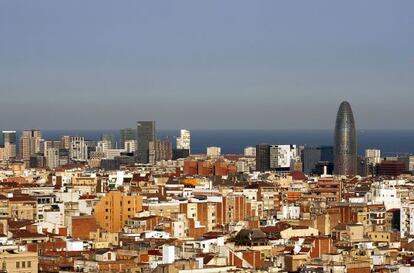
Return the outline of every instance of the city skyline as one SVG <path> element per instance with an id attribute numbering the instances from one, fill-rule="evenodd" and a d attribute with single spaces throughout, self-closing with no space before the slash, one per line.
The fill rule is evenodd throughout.
<path id="1" fill-rule="evenodd" d="M 386 1 L 348 1 L 344 3 L 317 1 L 301 4 L 264 1 L 260 4 L 241 1 L 194 3 L 188 1 L 172 4 L 158 2 L 144 3 L 128 2 L 120 3 L 83 2 L 57 3 L 53 1 L 30 3 L 15 1 L 1 1 L 0 6 L 0 35 L 5 42 L 0 44 L 0 89 L 2 96 L 0 103 L 0 123 L 3 128 L 84 129 L 120 128 L 129 126 L 137 120 L 157 120 L 158 128 L 227 129 L 331 129 L 333 120 L 327 113 L 334 112 L 339 101 L 350 101 L 358 118 L 359 129 L 405 129 L 414 127 L 414 122 L 410 117 L 414 83 L 412 79 L 414 36 L 412 11 L 414 7 L 413 1 L 390 2 Z"/>

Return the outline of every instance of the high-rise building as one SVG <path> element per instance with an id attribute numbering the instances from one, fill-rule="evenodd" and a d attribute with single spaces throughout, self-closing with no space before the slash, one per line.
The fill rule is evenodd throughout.
<path id="1" fill-rule="evenodd" d="M 262 172 L 269 171 L 270 169 L 270 145 L 266 144 L 258 144 L 260 145 L 256 145 L 256 171 Z"/>
<path id="2" fill-rule="evenodd" d="M 111 149 L 111 143 L 107 141 L 98 141 L 96 147 L 95 146 L 95 151 L 101 153 L 106 153 L 106 151 Z"/>
<path id="3" fill-rule="evenodd" d="M 374 165 L 374 166 L 380 163 L 381 163 L 381 151 L 378 149 L 366 149 L 365 152 L 365 157 L 367 161 L 367 164 Z"/>
<path id="4" fill-rule="evenodd" d="M 70 148 L 70 143 L 71 137 L 66 135 L 67 136 L 63 136 L 61 140 L 61 149 L 69 150 Z"/>
<path id="5" fill-rule="evenodd" d="M 256 155 L 256 148 L 254 147 L 246 147 L 244 150 L 244 156 L 255 157 Z"/>
<path id="6" fill-rule="evenodd" d="M 173 152 L 172 159 L 175 160 L 183 158 L 186 158 L 190 155 L 189 150 L 185 149 L 173 149 Z"/>
<path id="7" fill-rule="evenodd" d="M 305 146 L 302 153 L 303 171 L 306 174 L 317 174 L 318 172 L 316 167 L 320 164 L 323 164 L 328 165 L 333 164 L 333 147 L 331 146 L 317 146 L 305 145 Z"/>
<path id="8" fill-rule="evenodd" d="M 296 145 L 271 145 L 269 149 L 270 149 L 269 155 L 270 159 L 270 169 L 274 170 L 283 171 L 289 171 L 293 165 L 295 161 L 297 156 L 297 152 Z"/>
<path id="9" fill-rule="evenodd" d="M 150 151 L 149 146 L 150 142 L 156 140 L 155 121 L 138 121 L 137 124 L 137 148 L 136 152 L 137 162 L 142 164 L 146 164 L 149 163 L 149 155 Z"/>
<path id="10" fill-rule="evenodd" d="M 170 141 L 171 140 L 166 139 L 164 140 L 159 140 L 151 141 L 149 145 L 150 146 L 149 159 L 149 163 L 154 164 L 159 161 L 167 160 L 171 160 L 172 158 L 172 145 Z"/>
<path id="11" fill-rule="evenodd" d="M 59 148 L 53 147 L 49 148 L 46 148 L 45 150 L 46 166 L 51 169 L 54 169 L 59 166 L 60 161 L 59 154 Z"/>
<path id="12" fill-rule="evenodd" d="M 134 140 L 128 140 L 124 142 L 124 148 L 122 148 L 126 151 L 124 152 L 131 153 L 132 153 L 136 151 L 136 139 L 132 139 Z"/>
<path id="13" fill-rule="evenodd" d="M 190 151 L 191 141 L 191 135 L 189 130 L 185 129 L 181 129 L 180 132 L 180 137 L 177 138 L 176 143 L 177 149 L 186 149 Z"/>
<path id="14" fill-rule="evenodd" d="M 17 147 L 16 149 L 17 143 L 16 131 L 4 131 L 2 132 L 3 136 L 3 142 L 5 155 L 4 153 L 4 159 L 9 160 L 15 158 L 16 158 L 17 152 Z"/>
<path id="15" fill-rule="evenodd" d="M 337 175 L 356 175 L 357 171 L 357 144 L 355 124 L 353 113 L 350 104 L 345 101 L 341 103 L 337 114 L 334 135 L 334 173 Z"/>
<path id="16" fill-rule="evenodd" d="M 41 142 L 42 138 L 40 130 L 34 129 L 32 130 L 25 130 L 22 132 L 22 136 L 20 138 L 20 159 L 28 163 L 30 162 L 30 157 L 40 152 L 41 150 Z"/>
<path id="17" fill-rule="evenodd" d="M 221 149 L 220 147 L 210 146 L 212 147 L 207 147 L 207 155 L 213 157 L 219 157 L 221 154 Z"/>
<path id="18" fill-rule="evenodd" d="M 130 141 L 136 141 L 137 139 L 137 130 L 133 128 L 125 128 L 120 130 L 120 147 L 121 149 L 125 149 L 125 142 Z"/>
<path id="19" fill-rule="evenodd" d="M 110 134 L 106 133 L 105 133 L 101 135 L 101 141 L 105 143 L 108 148 L 108 149 L 112 149 L 113 148 L 115 143 L 114 136 Z"/>
<path id="20" fill-rule="evenodd" d="M 83 162 L 88 160 L 88 147 L 85 141 L 84 137 L 77 136 L 73 136 L 70 140 L 70 160 L 73 161 L 79 161 Z"/>

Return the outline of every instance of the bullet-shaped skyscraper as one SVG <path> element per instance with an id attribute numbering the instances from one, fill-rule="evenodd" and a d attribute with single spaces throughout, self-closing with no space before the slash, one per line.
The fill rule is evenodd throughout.
<path id="1" fill-rule="evenodd" d="M 334 136 L 334 173 L 337 175 L 356 175 L 357 171 L 357 144 L 356 135 L 355 122 L 352 110 L 350 105 L 347 101 L 343 101 L 340 106 L 337 114 L 336 121 Z"/>

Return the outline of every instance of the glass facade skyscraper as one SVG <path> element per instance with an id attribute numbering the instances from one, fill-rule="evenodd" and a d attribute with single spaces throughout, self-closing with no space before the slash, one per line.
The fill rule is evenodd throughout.
<path id="1" fill-rule="evenodd" d="M 356 175 L 357 171 L 357 142 L 356 135 L 355 122 L 352 110 L 350 105 L 347 101 L 343 101 L 340 106 L 336 118 L 336 122 L 334 136 L 334 173 L 337 175 Z"/>
<path id="2" fill-rule="evenodd" d="M 140 163 L 145 164 L 149 163 L 150 146 L 150 142 L 152 142 L 156 140 L 155 126 L 155 121 L 138 121 L 137 124 L 137 152 L 136 150 L 137 162 Z"/>

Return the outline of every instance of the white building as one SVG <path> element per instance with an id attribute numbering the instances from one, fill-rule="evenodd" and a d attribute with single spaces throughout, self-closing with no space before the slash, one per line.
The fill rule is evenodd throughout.
<path id="1" fill-rule="evenodd" d="M 244 154 L 245 156 L 254 157 L 256 156 L 256 148 L 254 147 L 246 147 L 244 150 Z"/>
<path id="2" fill-rule="evenodd" d="M 162 250 L 162 260 L 163 264 L 172 264 L 175 260 L 175 246 L 171 245 L 163 245 Z"/>
<path id="3" fill-rule="evenodd" d="M 122 155 L 120 154 L 125 152 L 125 150 L 123 149 L 107 149 L 105 152 L 105 158 L 108 159 L 114 159 L 116 157 Z"/>
<path id="4" fill-rule="evenodd" d="M 374 165 L 374 166 L 380 163 L 381 163 L 381 151 L 378 149 L 366 149 L 365 152 L 365 157 L 369 165 Z"/>
<path id="5" fill-rule="evenodd" d="M 190 150 L 191 144 L 191 135 L 189 130 L 185 129 L 181 129 L 180 132 L 180 137 L 177 138 L 176 143 L 177 149 L 186 149 Z"/>
<path id="6" fill-rule="evenodd" d="M 213 157 L 217 157 L 221 155 L 221 149 L 222 148 L 213 146 L 211 147 L 207 147 L 207 155 Z"/>
<path id="7" fill-rule="evenodd" d="M 136 140 L 128 140 L 124 142 L 124 148 L 127 153 L 131 153 L 135 152 L 137 147 L 136 146 Z"/>
<path id="8" fill-rule="evenodd" d="M 371 187 L 371 191 L 368 193 L 366 195 L 367 202 L 371 202 L 373 204 L 384 204 L 386 210 L 397 209 L 401 208 L 401 199 L 398 193 L 396 185 L 399 181 L 392 180 L 388 181 L 389 180 L 385 180 L 380 182 L 374 182 Z"/>
<path id="9" fill-rule="evenodd" d="M 105 153 L 108 149 L 111 149 L 111 145 L 110 147 L 111 142 L 107 141 L 98 141 L 95 150 L 97 152 Z"/>
<path id="10" fill-rule="evenodd" d="M 271 145 L 270 148 L 270 168 L 272 169 L 276 169 L 285 168 L 283 169 L 291 168 L 297 157 L 297 149 L 296 145 Z"/>
<path id="11" fill-rule="evenodd" d="M 70 146 L 70 159 L 73 161 L 87 161 L 88 159 L 88 148 L 86 143 L 84 137 L 74 136 L 76 137 L 71 137 Z"/>

